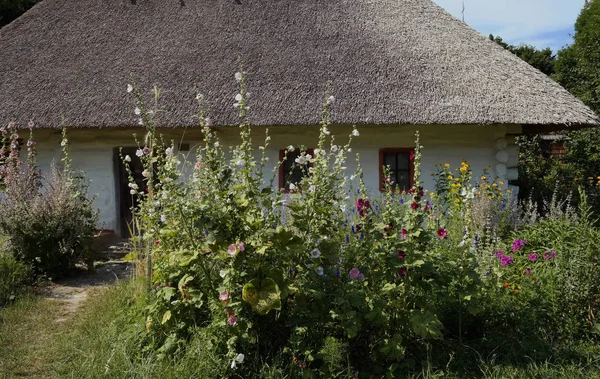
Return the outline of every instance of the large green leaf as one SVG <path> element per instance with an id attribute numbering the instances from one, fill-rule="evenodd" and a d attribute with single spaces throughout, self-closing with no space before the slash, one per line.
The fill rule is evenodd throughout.
<path id="1" fill-rule="evenodd" d="M 242 296 L 243 300 L 250 304 L 254 311 L 262 315 L 266 315 L 270 310 L 275 309 L 280 310 L 281 308 L 280 291 L 278 286 L 275 281 L 269 278 L 264 278 L 261 283 L 257 278 L 248 283 L 244 286 Z"/>

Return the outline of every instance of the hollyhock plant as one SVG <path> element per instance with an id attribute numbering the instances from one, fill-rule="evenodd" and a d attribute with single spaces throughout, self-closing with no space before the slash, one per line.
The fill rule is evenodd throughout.
<path id="1" fill-rule="evenodd" d="M 437 233 L 437 235 L 438 237 L 443 239 L 447 237 L 447 232 L 445 228 L 438 228 Z"/>

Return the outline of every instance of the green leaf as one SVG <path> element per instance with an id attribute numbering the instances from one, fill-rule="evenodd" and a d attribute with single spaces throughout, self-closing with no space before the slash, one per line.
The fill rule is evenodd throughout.
<path id="1" fill-rule="evenodd" d="M 163 324 L 163 325 L 170 320 L 171 316 L 171 312 L 172 311 L 168 310 L 164 313 L 161 324 Z"/>
<path id="2" fill-rule="evenodd" d="M 421 337 L 424 338 L 440 339 L 442 336 L 441 330 L 443 327 L 442 323 L 439 320 L 433 313 L 427 311 L 421 310 L 415 310 L 411 316 L 409 321 L 412 331 Z"/>
<path id="3" fill-rule="evenodd" d="M 278 286 L 275 281 L 269 278 L 264 278 L 261 283 L 257 278 L 248 283 L 243 288 L 242 299 L 249 304 L 255 312 L 262 315 L 266 315 L 270 310 L 275 309 L 280 310 L 281 308 L 280 291 Z"/>

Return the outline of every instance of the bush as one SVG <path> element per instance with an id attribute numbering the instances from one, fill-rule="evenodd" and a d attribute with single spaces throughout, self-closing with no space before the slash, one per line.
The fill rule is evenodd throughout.
<path id="1" fill-rule="evenodd" d="M 0 306 L 1 306 L 16 299 L 16 297 L 24 291 L 27 284 L 30 284 L 31 280 L 31 271 L 28 266 L 18 261 L 11 255 L 3 251 L 2 250 L 2 246 L 0 246 Z"/>
<path id="2" fill-rule="evenodd" d="M 4 139 L 11 141 L 8 156 L 4 161 L 3 178 L 3 192 L 0 198 L 0 232 L 8 237 L 13 255 L 17 260 L 33 267 L 36 273 L 55 278 L 64 274 L 78 262 L 86 258 L 92 243 L 97 221 L 97 213 L 92 207 L 92 201 L 87 198 L 87 185 L 82 176 L 77 176 L 72 172 L 70 159 L 68 155 L 66 133 L 63 133 L 63 169 L 52 168 L 50 177 L 45 181 L 37 171 L 35 163 L 35 143 L 30 136 L 28 143 L 27 167 L 23 168 L 19 156 L 16 130 L 12 123 L 7 130 L 3 130 Z"/>

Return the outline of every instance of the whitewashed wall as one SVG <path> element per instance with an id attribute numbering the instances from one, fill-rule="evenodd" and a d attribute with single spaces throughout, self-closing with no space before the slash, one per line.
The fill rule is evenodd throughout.
<path id="1" fill-rule="evenodd" d="M 372 191 L 378 191 L 379 175 L 379 148 L 414 147 L 416 130 L 420 131 L 423 157 L 422 164 L 423 180 L 427 189 L 433 190 L 434 183 L 430 174 L 436 171 L 434 164 L 449 163 L 454 167 L 459 166 L 462 159 L 467 159 L 475 175 L 479 175 L 485 167 L 492 167 L 491 175 L 499 174 L 503 180 L 516 179 L 513 167 L 516 163 L 518 151 L 514 145 L 514 136 L 521 133 L 521 126 L 488 125 L 484 126 L 430 125 L 424 126 L 363 126 L 358 128 L 360 136 L 353 141 L 353 151 L 347 162 L 347 170 L 350 175 L 356 168 L 355 154 L 359 154 L 366 183 Z M 69 130 L 69 138 L 74 167 L 85 171 L 91 182 L 89 195 L 96 196 L 96 205 L 100 210 L 100 229 L 118 230 L 119 226 L 116 187 L 117 173 L 115 169 L 114 149 L 119 147 L 134 146 L 133 132 L 143 136 L 143 130 L 127 129 L 108 129 L 98 130 Z M 291 145 L 304 145 L 311 149 L 317 143 L 318 127 L 274 127 L 270 129 L 270 147 L 267 151 L 270 161 L 266 171 L 271 172 L 279 157 L 279 150 Z M 51 162 L 60 160 L 60 132 L 44 130 L 35 132 L 34 138 L 38 141 L 39 163 L 43 172 L 48 173 Z M 169 129 L 161 131 L 167 140 L 175 139 L 175 144 L 184 143 L 190 145 L 192 151 L 187 153 L 193 160 L 193 149 L 203 139 L 198 129 L 188 130 Z M 216 128 L 224 147 L 239 143 L 238 128 Z M 352 129 L 348 126 L 330 127 L 337 144 L 344 144 Z M 256 146 L 264 144 L 265 128 L 254 128 L 253 141 Z"/>

